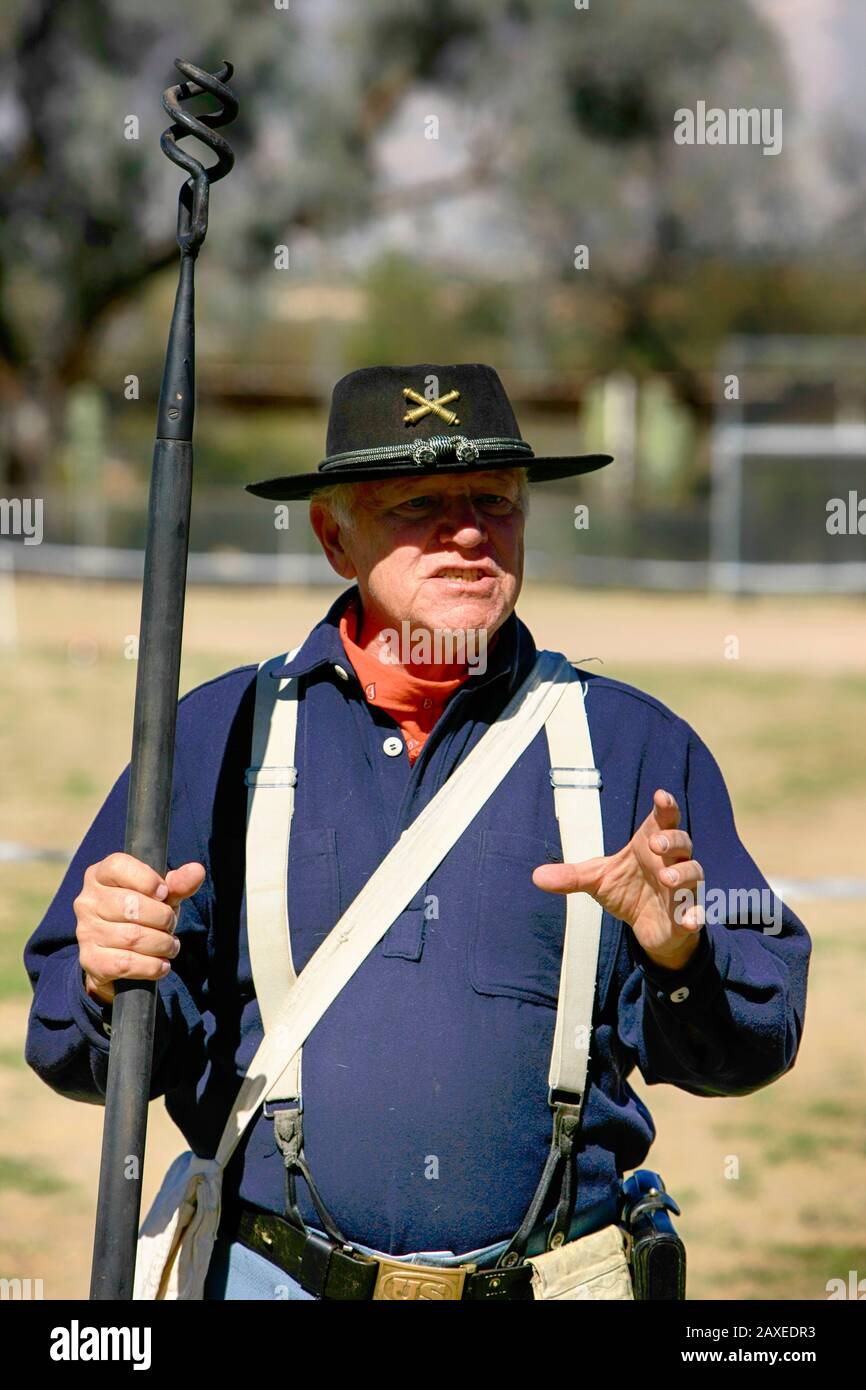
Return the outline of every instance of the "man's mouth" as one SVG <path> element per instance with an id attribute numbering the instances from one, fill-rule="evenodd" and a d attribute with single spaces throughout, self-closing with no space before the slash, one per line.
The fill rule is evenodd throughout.
<path id="1" fill-rule="evenodd" d="M 492 577 L 487 571 L 479 568 L 455 567 L 440 570 L 434 577 L 466 582 L 475 582 L 482 579 Z"/>

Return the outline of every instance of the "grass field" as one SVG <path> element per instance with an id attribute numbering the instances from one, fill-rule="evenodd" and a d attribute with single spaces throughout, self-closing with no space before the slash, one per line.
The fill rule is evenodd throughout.
<path id="1" fill-rule="evenodd" d="M 742 839 L 770 878 L 866 877 L 863 849 L 866 748 L 862 734 L 866 681 L 863 604 L 855 600 L 769 599 L 743 601 L 620 594 L 582 594 L 540 587 L 524 593 L 517 609 L 539 643 L 652 692 L 694 725 L 713 751 L 727 779 Z M 783 1080 L 747 1098 L 704 1099 L 630 1078 L 653 1112 L 659 1136 L 646 1162 L 659 1169 L 684 1210 L 679 1226 L 688 1246 L 690 1298 L 823 1299 L 828 1278 L 866 1275 L 864 1064 L 862 1029 L 866 953 L 865 902 L 792 899 L 814 940 L 805 1036 L 796 1066 Z M 64 850 L 74 849 L 128 755 L 136 663 L 125 654 L 137 629 L 139 594 L 135 586 L 19 580 L 12 603 L 0 608 L 0 641 L 19 638 L 0 658 L 0 733 L 4 787 L 0 840 Z M 102 1109 L 57 1096 L 24 1065 L 22 1053 L 30 993 L 20 953 L 60 880 L 63 864 L 3 864 L 0 934 L 0 1276 L 42 1278 L 46 1297 L 87 1297 Z M 194 590 L 188 596 L 183 690 L 226 669 L 294 646 L 326 610 L 335 590 Z M 157 1101 L 151 1108 L 146 1203 L 183 1140 Z"/>

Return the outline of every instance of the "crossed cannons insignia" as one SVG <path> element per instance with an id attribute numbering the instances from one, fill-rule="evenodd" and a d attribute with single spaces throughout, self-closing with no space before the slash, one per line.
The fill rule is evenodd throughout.
<path id="1" fill-rule="evenodd" d="M 446 404 L 459 398 L 460 392 L 455 389 L 447 392 L 431 401 L 410 388 L 403 388 L 403 394 L 406 399 L 416 403 L 416 408 L 408 411 L 404 416 L 404 423 L 408 425 L 416 423 L 427 415 L 433 413 L 450 425 L 456 425 L 460 423 L 459 418 L 455 412 L 445 409 Z"/>

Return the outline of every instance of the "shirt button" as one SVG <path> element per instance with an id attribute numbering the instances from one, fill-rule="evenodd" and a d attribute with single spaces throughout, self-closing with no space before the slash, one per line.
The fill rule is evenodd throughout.
<path id="1" fill-rule="evenodd" d="M 433 702 L 431 698 L 425 697 L 423 701 L 423 708 L 428 709 L 432 707 Z"/>
<path id="2" fill-rule="evenodd" d="M 401 739 L 395 736 L 390 736 L 384 740 L 382 747 L 385 754 L 390 757 L 394 757 L 398 756 L 402 753 L 404 745 Z"/>
<path id="3" fill-rule="evenodd" d="M 106 1022 L 103 1022 L 102 1025 L 103 1030 L 108 1037 L 110 1038 L 112 1034 L 112 1026 Z"/>
<path id="4" fill-rule="evenodd" d="M 670 1000 L 675 1003 L 684 1002 L 689 996 L 689 989 L 686 987 L 681 987 L 670 994 Z"/>
<path id="5" fill-rule="evenodd" d="M 348 674 L 346 670 L 339 664 L 335 664 L 334 669 L 336 673 L 340 678 L 344 680 L 348 680 Z"/>

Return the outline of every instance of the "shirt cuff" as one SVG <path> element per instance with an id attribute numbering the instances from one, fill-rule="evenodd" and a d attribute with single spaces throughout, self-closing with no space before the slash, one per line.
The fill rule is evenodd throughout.
<path id="1" fill-rule="evenodd" d="M 669 970 L 652 961 L 633 936 L 631 945 L 635 963 L 642 973 L 650 996 L 668 1011 L 683 1016 L 702 1009 L 724 986 L 716 936 L 712 935 L 713 925 L 701 927 L 698 945 L 685 966 L 676 970 Z"/>
<path id="2" fill-rule="evenodd" d="M 112 1004 L 103 1005 L 97 1000 L 91 998 L 87 992 L 84 980 L 84 974 L 76 956 L 71 961 L 72 967 L 70 971 L 68 1000 L 71 1017 L 90 1045 L 107 1054 L 110 1048 Z"/>

